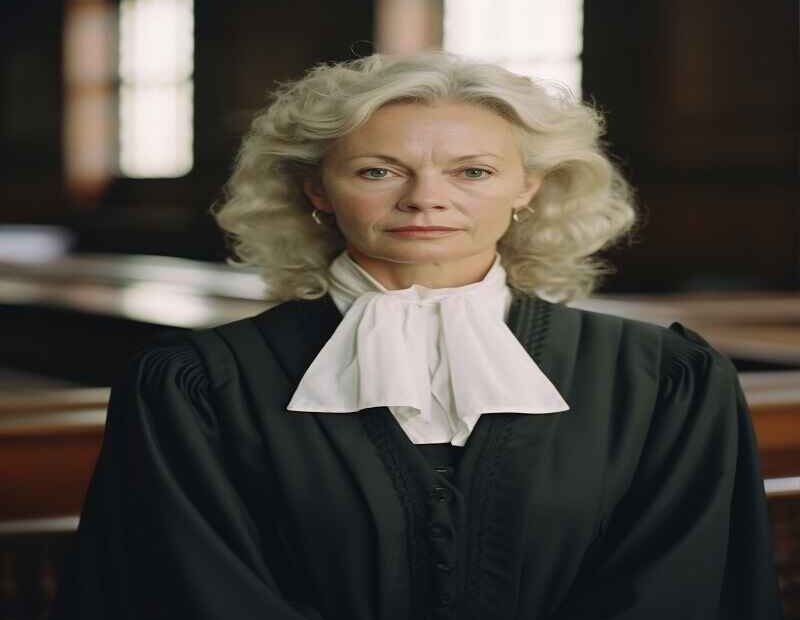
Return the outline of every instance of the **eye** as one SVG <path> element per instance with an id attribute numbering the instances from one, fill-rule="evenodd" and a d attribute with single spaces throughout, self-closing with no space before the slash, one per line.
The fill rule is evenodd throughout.
<path id="1" fill-rule="evenodd" d="M 388 169 L 382 168 L 368 168 L 359 171 L 358 173 L 360 176 L 364 176 L 364 173 L 375 171 L 381 171 L 385 173 L 389 173 Z M 386 174 L 379 176 L 374 176 L 370 175 L 363 177 L 365 178 L 374 180 L 386 178 Z"/>
<path id="2" fill-rule="evenodd" d="M 366 168 L 368 169 L 363 169 L 358 172 L 359 175 L 365 178 L 374 180 L 387 178 L 387 173 L 391 172 L 385 168 Z M 484 173 L 482 174 L 475 174 L 467 175 L 467 178 L 478 180 L 486 178 L 493 175 L 493 171 L 481 168 L 469 167 L 461 170 L 460 172 Z M 383 174 L 376 176 L 371 174 L 363 175 L 374 171 L 383 172 Z"/>
<path id="3" fill-rule="evenodd" d="M 470 176 L 469 174 L 467 178 L 479 180 L 485 178 L 492 175 L 493 171 L 480 168 L 476 168 L 470 167 L 472 168 L 466 168 L 462 169 L 462 172 L 469 171 L 478 172 L 482 172 L 486 174 L 479 176 Z"/>

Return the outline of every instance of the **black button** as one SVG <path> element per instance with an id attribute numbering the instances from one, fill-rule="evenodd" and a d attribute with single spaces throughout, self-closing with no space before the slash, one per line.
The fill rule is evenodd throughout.
<path id="1" fill-rule="evenodd" d="M 432 489 L 431 496 L 434 500 L 441 502 L 446 502 L 450 500 L 450 493 L 447 488 L 437 486 Z"/>
<path id="2" fill-rule="evenodd" d="M 450 605 L 452 601 L 451 597 L 449 595 L 445 593 L 445 594 L 440 595 L 439 600 L 438 598 L 439 607 L 446 607 Z"/>
<path id="3" fill-rule="evenodd" d="M 439 473 L 444 474 L 450 476 L 453 472 L 453 468 L 451 467 L 436 467 L 434 468 L 437 473 Z"/>
<path id="4" fill-rule="evenodd" d="M 446 532 L 445 528 L 441 525 L 433 524 L 430 528 L 430 533 L 432 537 L 440 538 L 445 536 Z"/>
<path id="5" fill-rule="evenodd" d="M 435 565 L 438 570 L 449 573 L 453 568 L 453 566 L 444 562 L 437 562 Z"/>

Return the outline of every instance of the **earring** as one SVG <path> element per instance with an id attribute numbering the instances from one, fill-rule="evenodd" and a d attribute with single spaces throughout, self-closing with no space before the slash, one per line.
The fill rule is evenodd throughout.
<path id="1" fill-rule="evenodd" d="M 315 208 L 312 212 L 312 217 L 314 220 L 318 225 L 322 225 L 324 223 L 320 220 L 319 213 L 319 209 Z"/>
<path id="2" fill-rule="evenodd" d="M 513 210 L 512 217 L 513 221 L 518 223 L 520 222 L 519 215 L 519 211 L 523 209 L 526 209 L 533 213 L 536 211 L 528 205 L 524 207 L 519 209 Z"/>

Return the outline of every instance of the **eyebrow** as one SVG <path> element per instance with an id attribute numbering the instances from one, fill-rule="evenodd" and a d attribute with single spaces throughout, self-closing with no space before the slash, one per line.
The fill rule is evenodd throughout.
<path id="1" fill-rule="evenodd" d="M 347 161 L 364 158 L 374 158 L 383 160 L 402 165 L 402 162 L 398 159 L 389 155 L 379 154 L 368 154 L 364 155 L 359 155 L 348 158 Z M 451 162 L 456 162 L 486 156 L 493 157 L 502 160 L 505 158 L 491 153 L 479 153 L 477 154 L 472 154 L 460 156 L 451 160 Z"/>

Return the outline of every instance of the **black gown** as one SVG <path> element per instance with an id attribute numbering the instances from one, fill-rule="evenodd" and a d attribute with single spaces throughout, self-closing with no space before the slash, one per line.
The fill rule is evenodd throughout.
<path id="1" fill-rule="evenodd" d="M 509 412 L 482 415 L 464 447 L 413 445 L 386 406 L 350 413 L 297 413 L 285 409 L 300 378 L 343 318 L 330 297 L 282 303 L 254 317 L 203 330 L 167 331 L 132 359 L 129 370 L 113 384 L 103 444 L 51 615 L 51 619 L 400 620 L 451 618 L 462 620 L 774 620 L 782 618 L 765 496 L 751 420 L 733 364 L 698 335 L 676 322 L 669 328 L 553 303 L 515 291 L 507 325 L 570 405 L 570 411 L 538 415 Z"/>

